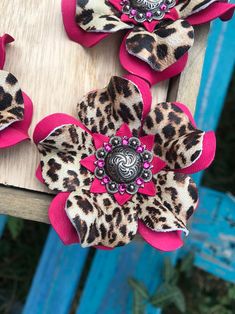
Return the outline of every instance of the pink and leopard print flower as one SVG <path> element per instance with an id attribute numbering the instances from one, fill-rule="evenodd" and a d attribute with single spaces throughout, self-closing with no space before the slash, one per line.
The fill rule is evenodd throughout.
<path id="1" fill-rule="evenodd" d="M 32 103 L 28 96 L 22 91 L 19 85 L 18 81 L 14 75 L 6 71 L 2 70 L 4 66 L 6 53 L 5 48 L 6 44 L 10 43 L 15 40 L 9 35 L 5 33 L 0 39 L 0 149 L 9 147 L 17 144 L 27 139 L 29 139 L 28 130 L 31 123 L 32 113 Z"/>
<path id="2" fill-rule="evenodd" d="M 188 108 L 178 103 L 160 103 L 151 108 L 151 95 L 149 87 L 145 81 L 133 76 L 124 77 L 112 77 L 107 87 L 88 93 L 78 104 L 77 110 L 78 114 L 77 119 L 65 114 L 54 114 L 43 119 L 36 127 L 34 134 L 34 140 L 39 149 L 41 160 L 36 176 L 52 190 L 58 192 L 49 209 L 49 217 L 53 226 L 65 244 L 80 242 L 83 247 L 96 246 L 103 248 L 112 248 L 129 243 L 138 232 L 148 243 L 161 250 L 172 250 L 182 246 L 180 231 L 187 233 L 187 221 L 194 211 L 198 202 L 198 194 L 195 184 L 188 175 L 206 168 L 213 161 L 215 150 L 215 138 L 213 132 L 204 132 L 197 129 Z"/>
<path id="3" fill-rule="evenodd" d="M 223 20 L 227 20 L 231 18 L 234 11 L 235 5 L 222 0 L 138 0 L 76 0 L 62 0 L 62 9 L 64 25 L 69 37 L 73 40 L 86 47 L 91 47 L 109 35 L 119 31 L 126 31 L 120 50 L 120 60 L 123 67 L 129 72 L 149 81 L 150 84 L 155 84 L 160 81 L 168 79 L 182 72 L 187 62 L 188 52 L 192 46 L 194 41 L 194 26 L 208 22 L 218 17 Z"/>

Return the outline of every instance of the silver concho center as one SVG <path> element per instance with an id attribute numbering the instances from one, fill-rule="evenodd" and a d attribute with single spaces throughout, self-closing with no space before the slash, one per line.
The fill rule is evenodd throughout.
<path id="1" fill-rule="evenodd" d="M 140 154 L 137 153 L 133 148 L 129 147 L 120 146 L 113 149 L 113 151 L 108 154 L 105 160 L 105 169 L 108 176 L 113 180 L 118 183 L 129 183 L 133 181 L 138 177 L 139 177 L 142 171 L 142 164 L 143 162 Z"/>

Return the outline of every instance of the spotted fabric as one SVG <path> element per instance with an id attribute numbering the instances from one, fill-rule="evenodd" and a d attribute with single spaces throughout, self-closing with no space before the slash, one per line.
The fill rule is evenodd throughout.
<path id="1" fill-rule="evenodd" d="M 94 0 L 77 0 L 76 9 L 76 21 L 79 26 L 86 31 L 91 32 L 104 32 L 109 33 L 116 32 L 120 30 L 129 29 L 133 27 L 125 23 L 120 20 L 119 15 L 120 15 L 113 7 L 108 5 L 108 1 Z"/>
<path id="2" fill-rule="evenodd" d="M 111 137 L 115 132 L 123 123 L 127 123 L 134 135 L 137 135 L 141 125 L 143 106 L 143 101 L 142 96 L 137 86 L 128 80 L 120 77 L 114 76 L 111 79 L 107 87 L 103 89 L 93 91 L 89 93 L 79 102 L 77 107 L 78 117 L 83 124 L 93 133 L 101 133 Z"/>
<path id="3" fill-rule="evenodd" d="M 8 126 L 14 122 L 23 120 L 24 116 L 24 102 L 22 92 L 19 86 L 18 81 L 15 76 L 8 72 L 1 70 L 0 73 L 0 131 L 4 129 Z"/>
<path id="4" fill-rule="evenodd" d="M 147 227 L 154 231 L 168 232 L 170 231 L 181 230 L 188 234 L 186 226 L 188 220 L 193 213 L 198 203 L 198 193 L 195 184 L 189 176 L 172 172 L 162 171 L 155 175 L 156 185 L 158 191 L 156 197 L 149 198 L 140 194 L 136 196 L 136 202 L 138 205 L 138 215 Z"/>
<path id="5" fill-rule="evenodd" d="M 216 2 L 224 2 L 226 1 L 212 0 L 180 0 L 177 6 L 175 6 L 175 8 L 180 18 L 186 18 L 191 15 L 199 12 L 205 9 L 212 4 Z"/>
<path id="6" fill-rule="evenodd" d="M 187 116 L 178 106 L 173 103 L 161 103 L 152 108 L 149 114 L 144 121 L 143 129 L 146 134 L 151 134 L 155 135 L 154 153 L 166 162 L 170 169 L 180 169 L 188 167 L 197 161 L 197 160 L 201 155 L 203 147 L 203 139 L 205 133 L 195 128 L 191 123 Z"/>
<path id="7" fill-rule="evenodd" d="M 71 193 L 67 201 L 66 208 L 66 212 L 68 216 L 78 233 L 80 241 L 82 247 L 86 247 L 98 245 L 103 245 L 111 248 L 124 245 L 130 242 L 134 237 L 137 231 L 137 216 L 136 205 L 131 201 L 127 204 L 123 206 L 119 206 L 111 196 L 107 194 L 92 194 L 88 189 L 80 188 L 75 192 Z"/>
<path id="8" fill-rule="evenodd" d="M 126 47 L 128 52 L 138 58 L 146 62 L 150 65 L 153 70 L 160 71 L 164 70 L 174 63 L 180 58 L 192 47 L 194 40 L 194 32 L 193 27 L 186 21 L 182 20 L 178 20 L 174 22 L 173 21 L 163 22 L 160 23 L 153 33 L 151 33 L 143 29 L 144 28 L 137 27 L 129 34 L 126 40 Z"/>
<path id="9" fill-rule="evenodd" d="M 86 132 L 81 129 L 81 128 L 74 125 L 66 125 L 57 128 L 50 133 L 45 139 L 39 142 L 38 147 L 41 154 L 41 161 L 42 175 L 47 186 L 54 191 L 73 191 L 80 186 L 90 186 L 92 179 L 90 172 L 87 169 L 80 165 L 80 160 L 95 152 L 92 143 L 92 137 Z"/>

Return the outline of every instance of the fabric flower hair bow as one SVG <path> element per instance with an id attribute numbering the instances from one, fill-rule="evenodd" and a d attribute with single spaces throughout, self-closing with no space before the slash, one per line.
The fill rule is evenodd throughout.
<path id="1" fill-rule="evenodd" d="M 18 81 L 14 75 L 6 71 L 2 70 L 4 66 L 6 53 L 5 50 L 5 45 L 15 40 L 9 35 L 5 33 L 0 39 L 0 149 L 9 147 L 17 144 L 27 139 L 29 139 L 28 130 L 31 123 L 33 107 L 30 99 L 20 88 Z"/>
<path id="2" fill-rule="evenodd" d="M 49 211 L 49 220 L 64 244 L 81 243 L 82 247 L 97 246 L 101 248 L 112 248 L 129 243 L 138 232 L 146 241 L 156 248 L 167 251 L 179 248 L 183 243 L 180 236 L 181 231 L 188 233 L 186 224 L 198 204 L 198 194 L 195 184 L 187 174 L 196 172 L 205 168 L 212 162 L 215 152 L 215 137 L 213 132 L 204 132 L 197 129 L 192 116 L 186 106 L 178 103 L 161 103 L 151 107 L 151 96 L 148 83 L 141 79 L 130 75 L 125 78 L 113 76 L 106 88 L 90 92 L 78 104 L 77 110 L 78 114 L 77 119 L 65 114 L 53 114 L 43 119 L 35 128 L 34 139 L 42 158 L 37 173 L 38 179 L 54 191 L 59 192 L 52 202 Z"/>
<path id="3" fill-rule="evenodd" d="M 194 31 L 193 26 L 205 23 L 219 17 L 223 20 L 227 20 L 231 18 L 234 11 L 235 5 L 223 0 L 123 0 L 62 0 L 62 9 L 64 25 L 68 35 L 71 39 L 86 47 L 90 47 L 96 44 L 110 34 L 120 31 L 126 31 L 126 35 L 123 40 L 120 51 L 120 60 L 123 67 L 129 72 L 147 80 L 152 85 L 164 80 L 168 79 L 182 72 L 187 62 L 188 52 L 192 46 L 194 41 Z"/>

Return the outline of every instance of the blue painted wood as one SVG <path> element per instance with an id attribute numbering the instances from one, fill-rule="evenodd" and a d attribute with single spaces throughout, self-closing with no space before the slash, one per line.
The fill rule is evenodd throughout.
<path id="1" fill-rule="evenodd" d="M 208 47 L 206 53 L 200 89 L 196 109 L 195 118 L 198 128 L 205 130 L 216 130 L 217 124 L 218 124 L 222 109 L 234 68 L 235 60 L 235 38 L 234 34 L 235 24 L 235 18 L 227 23 L 223 23 L 219 20 L 212 23 L 211 31 L 208 42 Z M 203 174 L 202 172 L 194 176 L 195 181 L 199 184 Z"/>
<path id="2" fill-rule="evenodd" d="M 132 302 L 133 292 L 131 288 L 128 284 L 128 278 L 133 277 L 142 281 L 148 287 L 149 291 L 153 292 L 161 281 L 161 274 L 163 267 L 163 261 L 166 256 L 175 256 L 175 255 L 167 253 L 166 254 L 160 253 L 148 245 L 142 242 L 134 242 L 124 247 L 108 252 L 104 251 L 97 251 L 96 255 L 89 274 L 76 314 L 81 314 L 85 313 L 94 314 L 107 314 L 132 313 Z M 159 310 L 150 306 L 147 311 L 150 314 L 160 314 Z"/>
<path id="3" fill-rule="evenodd" d="M 235 283 L 235 199 L 230 195 L 218 192 L 208 188 L 200 188 L 200 204 L 192 223 L 190 241 L 187 241 L 186 250 L 195 252 L 195 265 L 227 281 Z"/>
<path id="4" fill-rule="evenodd" d="M 0 237 L 1 239 L 4 229 L 7 219 L 8 218 L 4 215 L 0 215 Z"/>
<path id="5" fill-rule="evenodd" d="M 59 314 L 67 314 L 70 312 L 71 306 L 82 271 L 88 253 L 88 249 L 81 249 L 78 245 L 66 247 L 62 244 L 55 232 L 52 229 L 50 232 L 34 278 L 23 312 L 23 314 L 50 314 L 54 313 Z"/>

